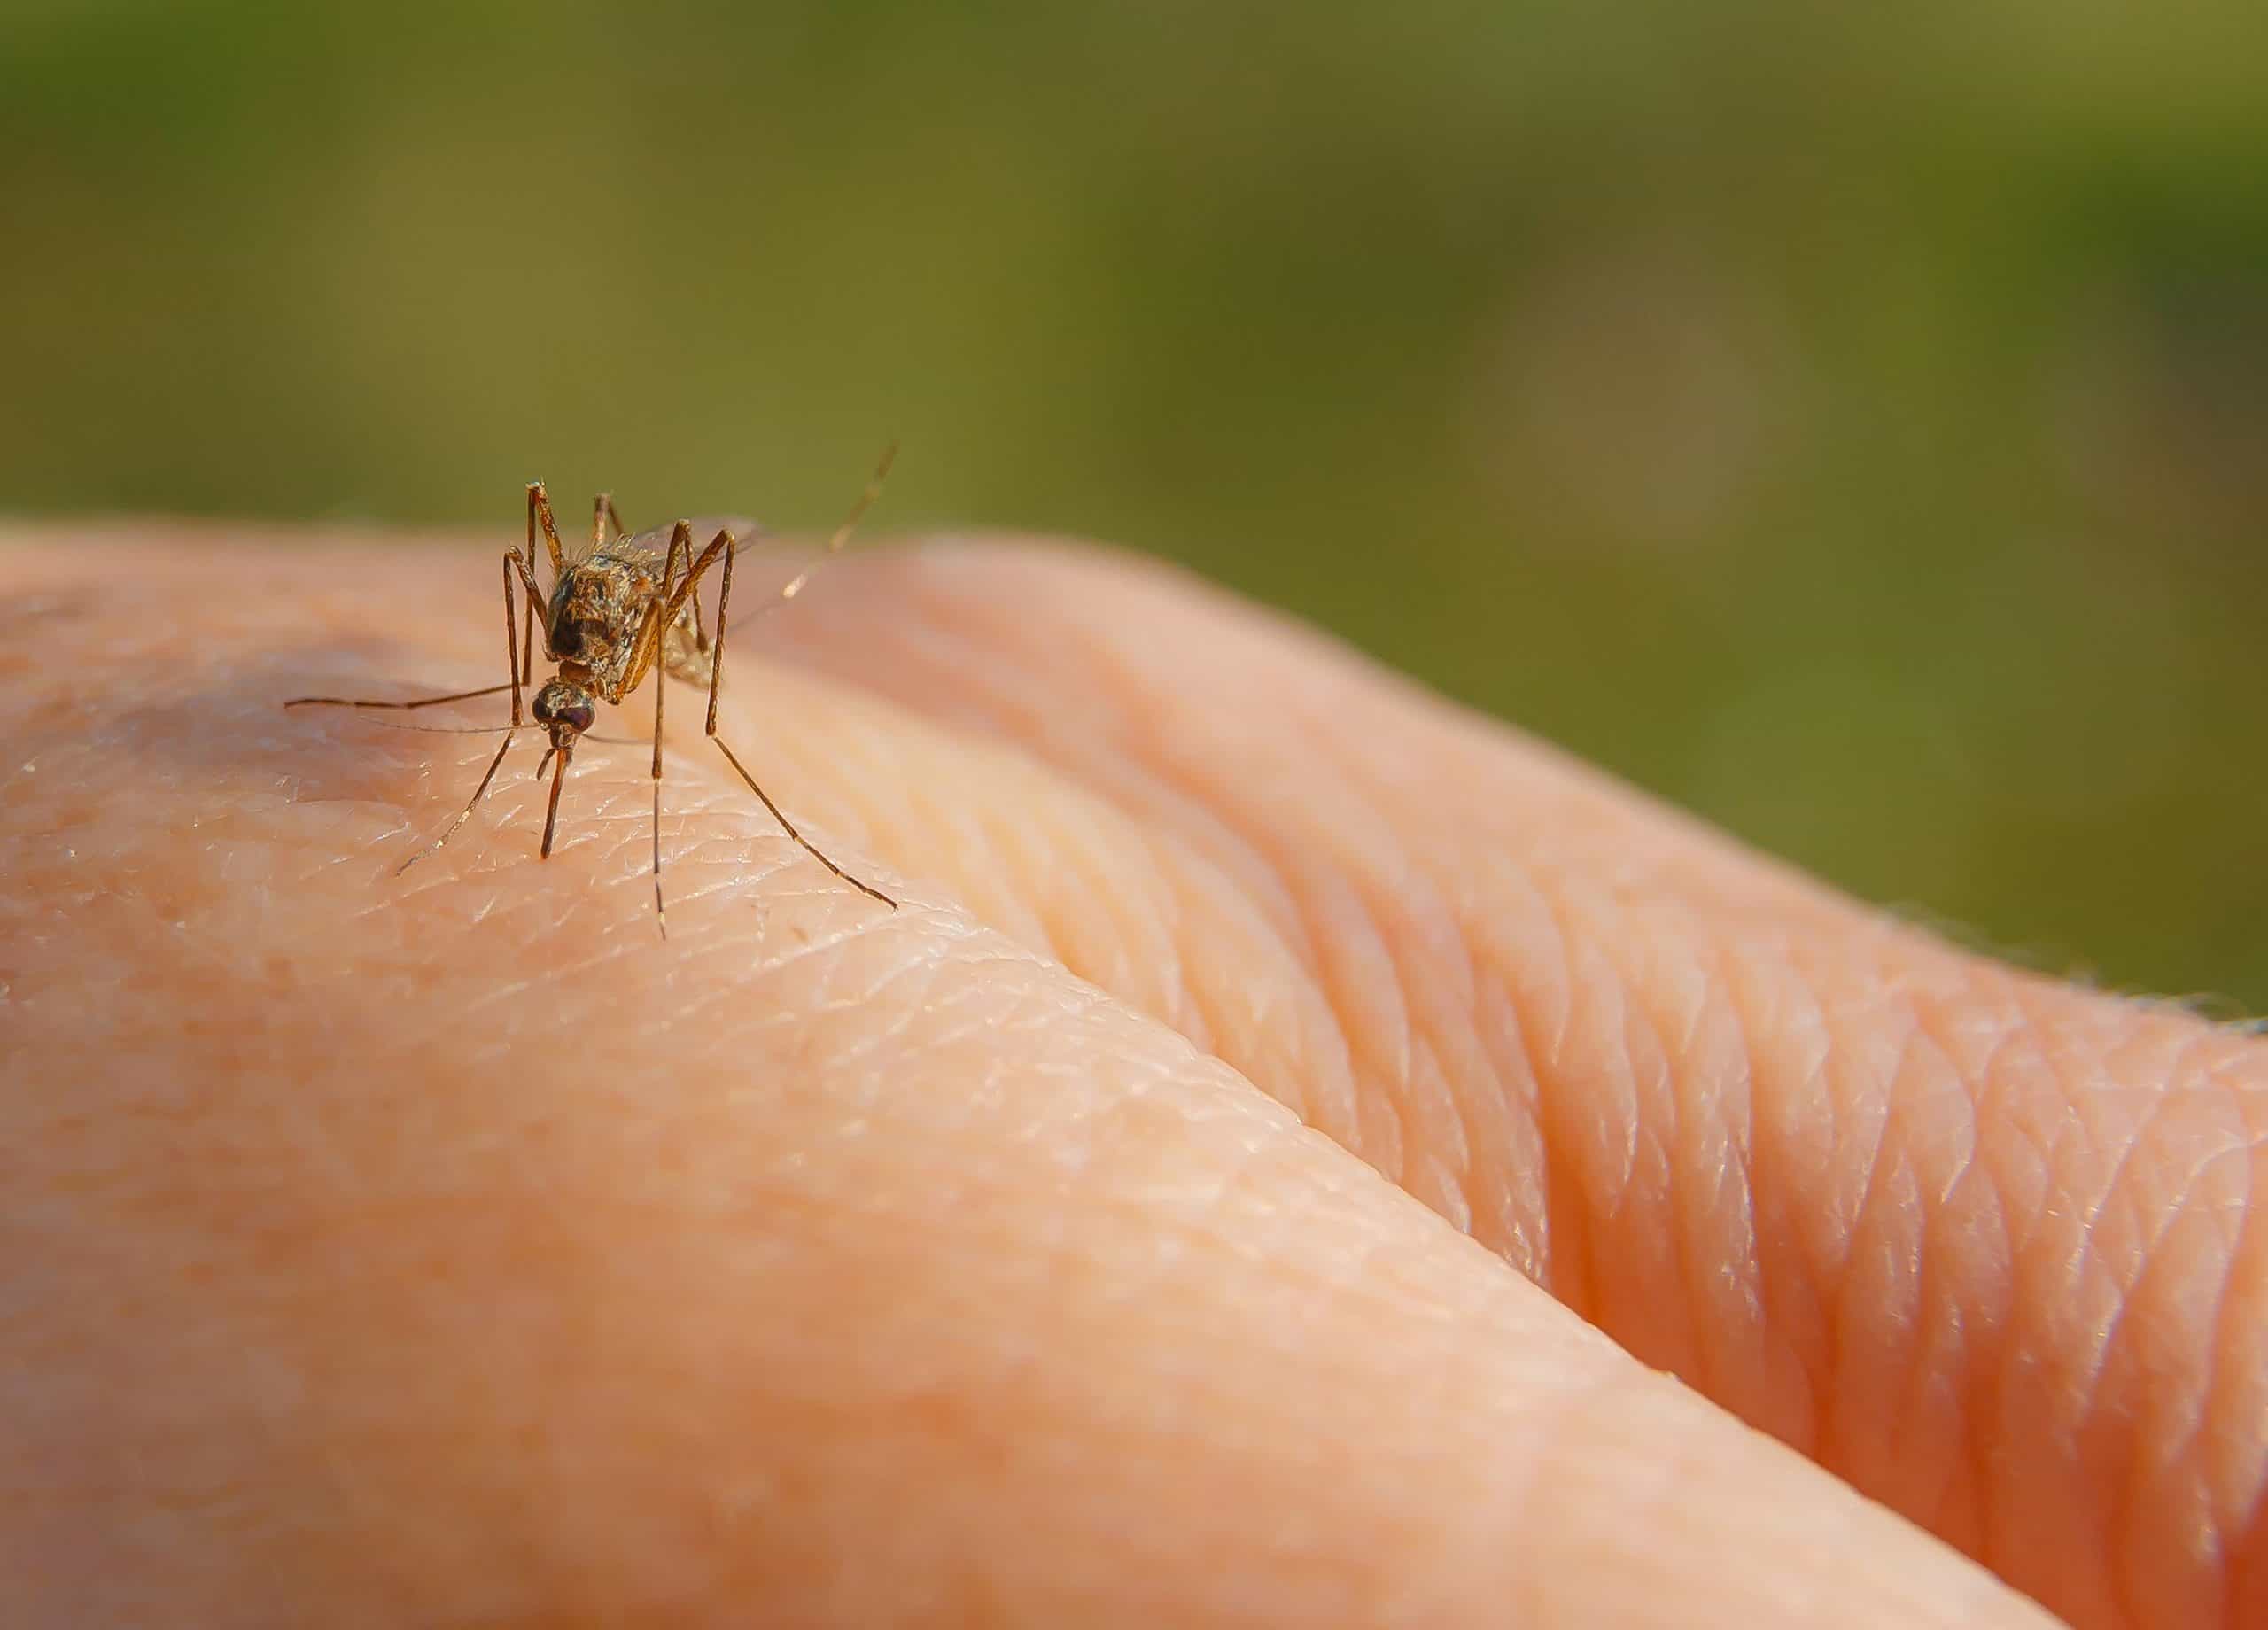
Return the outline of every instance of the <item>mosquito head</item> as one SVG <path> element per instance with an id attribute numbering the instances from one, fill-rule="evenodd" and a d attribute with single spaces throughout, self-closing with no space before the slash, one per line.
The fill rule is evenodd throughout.
<path id="1" fill-rule="evenodd" d="M 573 742 L 595 723 L 595 704 L 588 692 L 566 680 L 555 679 L 543 686 L 532 701 L 534 721 L 548 729 L 553 750 L 564 755 L 571 752 Z"/>

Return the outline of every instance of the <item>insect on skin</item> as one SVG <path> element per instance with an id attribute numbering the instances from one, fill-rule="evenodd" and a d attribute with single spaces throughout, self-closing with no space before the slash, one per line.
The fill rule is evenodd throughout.
<path id="1" fill-rule="evenodd" d="M 726 523 L 695 556 L 694 522 L 684 520 L 630 537 L 605 493 L 595 499 L 589 552 L 571 557 L 562 543 L 543 485 L 527 486 L 527 546 L 506 550 L 501 565 L 509 682 L 465 692 L 403 702 L 315 696 L 291 699 L 284 707 L 323 706 L 407 710 L 511 692 L 512 723 L 470 801 L 438 839 L 404 861 L 396 874 L 441 848 L 471 818 L 521 730 L 540 727 L 550 741 L 535 774 L 552 773 L 540 855 L 552 853 L 563 778 L 578 741 L 595 723 L 598 704 L 618 705 L 654 672 L 653 868 L 656 923 L 666 938 L 659 835 L 664 675 L 709 690 L 705 734 L 791 839 L 842 881 L 894 910 L 897 902 L 844 870 L 804 837 L 717 732 L 727 615 L 735 556 L 763 536 L 754 523 Z M 869 485 L 826 545 L 826 555 L 839 551 L 880 491 L 896 453 L 886 448 Z M 713 638 L 703 626 L 697 591 L 705 573 L 723 562 Z M 533 637 L 541 605 L 545 656 L 556 671 L 523 705 L 524 690 L 535 685 Z M 538 582 L 533 562 L 540 532 L 548 554 L 554 580 L 548 594 Z M 782 603 L 800 592 L 814 568 L 806 565 L 762 610 Z M 516 586 L 526 597 L 524 624 L 515 601 Z"/>

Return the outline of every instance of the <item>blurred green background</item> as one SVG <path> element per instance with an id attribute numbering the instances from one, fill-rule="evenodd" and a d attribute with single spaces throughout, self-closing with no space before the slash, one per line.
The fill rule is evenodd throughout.
<path id="1" fill-rule="evenodd" d="M 2268 768 L 2259 749 L 2268 666 L 2268 10 L 2254 0 L 1977 0 L 1857 9 L 1790 0 L 1021 4 L 303 5 L 0 1 L 0 508 L 31 514 L 130 509 L 518 526 L 523 480 L 617 491 L 633 519 L 738 506 L 793 528 L 830 521 L 892 432 L 905 444 L 877 530 L 979 524 L 1088 533 L 1159 552 L 1300 613 L 1863 893 L 2060 972 L 2268 1008 Z"/>

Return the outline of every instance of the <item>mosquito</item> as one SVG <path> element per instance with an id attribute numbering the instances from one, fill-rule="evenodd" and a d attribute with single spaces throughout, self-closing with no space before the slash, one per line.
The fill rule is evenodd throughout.
<path id="1" fill-rule="evenodd" d="M 654 893 L 657 928 L 667 936 L 659 842 L 665 677 L 708 688 L 705 734 L 791 839 L 838 879 L 894 910 L 898 902 L 843 869 L 801 833 L 717 731 L 727 616 L 736 557 L 768 535 L 756 522 L 735 518 L 700 523 L 686 519 L 629 536 L 607 493 L 594 499 L 589 550 L 571 555 L 563 544 L 543 482 L 527 485 L 527 542 L 505 551 L 501 565 L 509 681 L 482 688 L 406 701 L 309 696 L 287 700 L 285 708 L 318 706 L 411 710 L 510 692 L 513 722 L 469 802 L 436 840 L 402 862 L 396 875 L 442 848 L 473 816 L 521 731 L 540 727 L 550 742 L 534 773 L 552 777 L 540 856 L 552 853 L 563 781 L 577 743 L 596 722 L 598 704 L 620 705 L 652 671 L 655 707 L 652 748 Z M 897 452 L 887 447 L 866 486 L 820 552 L 757 610 L 773 609 L 799 594 L 820 560 L 840 551 L 879 493 Z M 722 562 L 713 635 L 703 626 L 697 592 L 706 574 Z M 540 605 L 544 656 L 556 671 L 535 689 L 534 636 Z M 553 581 L 548 594 L 537 579 L 535 563 L 539 533 L 548 555 Z M 706 547 L 695 553 L 696 525 L 719 528 Z"/>

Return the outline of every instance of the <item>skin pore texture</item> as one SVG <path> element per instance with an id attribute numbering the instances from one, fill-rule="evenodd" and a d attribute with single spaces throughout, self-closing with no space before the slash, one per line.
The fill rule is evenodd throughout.
<path id="1" fill-rule="evenodd" d="M 566 782 L 558 853 L 540 864 L 533 732 L 447 850 L 394 875 L 462 807 L 498 738 L 384 727 L 501 722 L 502 698 L 403 716 L 281 710 L 304 692 L 409 697 L 501 679 L 495 542 L 442 545 L 128 525 L 0 532 L 0 1570 L 22 1626 L 987 1624 L 2028 1625 L 2132 1626 L 2268 1625 L 2268 1044 L 2187 1015 L 2016 973 L 1845 899 L 1508 729 L 1465 714 L 1317 636 L 1160 568 L 1084 547 L 947 539 L 836 561 L 797 602 L 734 628 L 721 734 L 816 842 L 905 903 L 895 914 L 838 883 L 783 837 L 701 734 L 697 693 L 672 688 L 662 832 L 670 938 L 652 920 L 647 691 L 602 717 Z"/>

